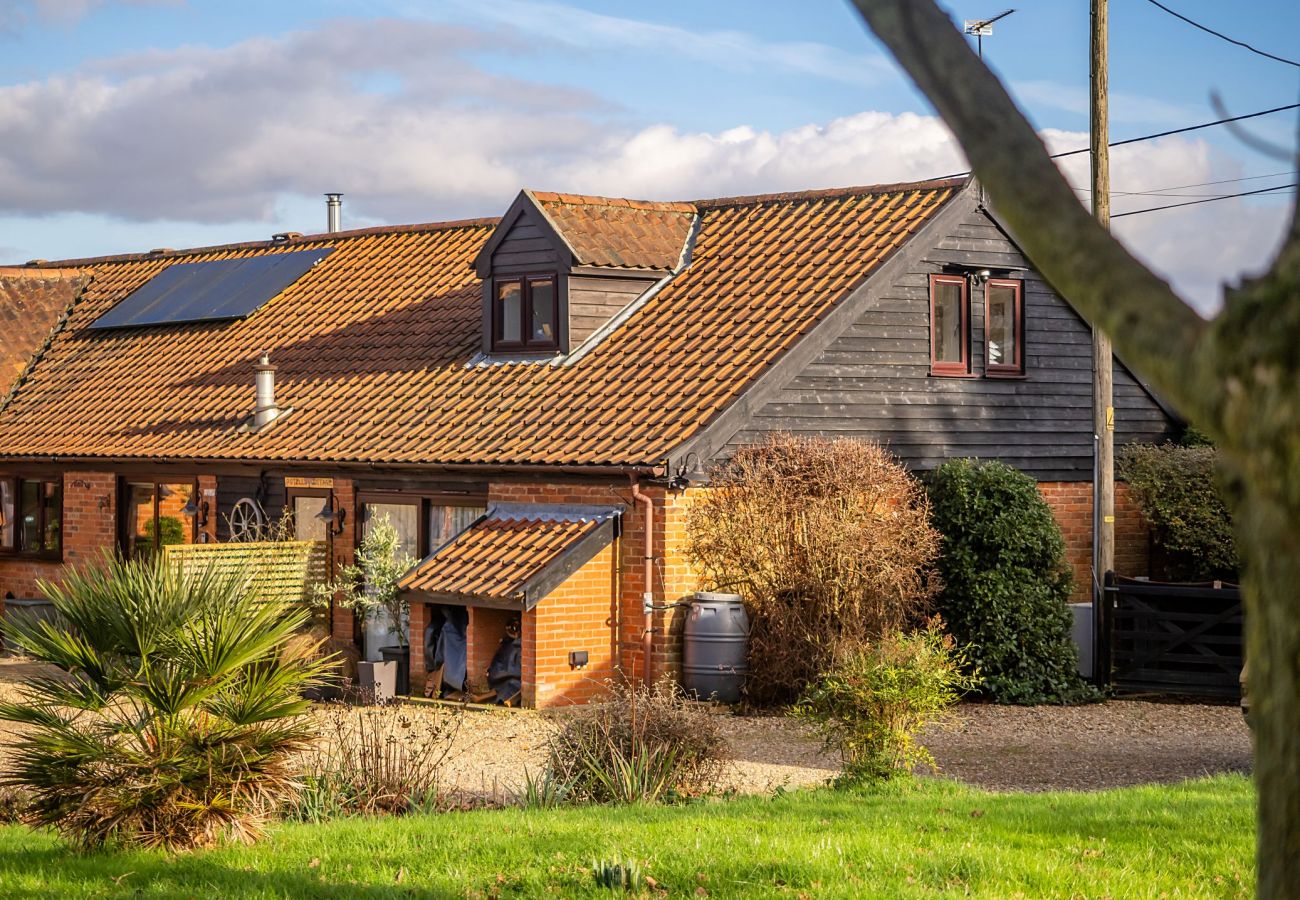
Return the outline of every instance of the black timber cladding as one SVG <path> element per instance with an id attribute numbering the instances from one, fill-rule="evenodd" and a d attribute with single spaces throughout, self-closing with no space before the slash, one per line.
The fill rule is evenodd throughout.
<path id="1" fill-rule="evenodd" d="M 89 327 L 98 330 L 225 320 L 246 317 L 279 294 L 332 252 L 332 247 L 246 257 L 174 264 L 164 269 L 93 322 Z"/>
<path id="2" fill-rule="evenodd" d="M 868 282 L 852 319 L 821 348 L 754 400 L 744 422 L 725 439 L 713 442 L 720 458 L 775 431 L 868 439 L 884 443 L 912 469 L 927 470 L 951 458 L 974 457 L 1001 460 L 1046 481 L 1088 481 L 1092 479 L 1091 330 L 1084 320 L 1038 276 L 1013 242 L 975 203 L 969 192 L 953 202 L 963 206 L 956 214 L 935 219 L 947 223 L 940 232 L 922 229 L 905 249 Z M 972 379 L 930 376 L 928 275 L 957 270 L 992 269 L 995 277 L 1024 278 L 1025 377 L 1012 379 L 984 377 L 984 288 L 975 286 L 970 290 Z M 1116 443 L 1160 440 L 1171 426 L 1168 416 L 1125 367 L 1115 364 Z"/>

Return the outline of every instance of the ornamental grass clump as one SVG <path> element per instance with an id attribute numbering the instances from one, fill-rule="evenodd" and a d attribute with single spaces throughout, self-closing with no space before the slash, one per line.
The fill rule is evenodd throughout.
<path id="1" fill-rule="evenodd" d="M 751 620 L 746 696 L 751 703 L 766 705 L 792 702 L 830 663 L 835 653 L 847 646 L 866 647 L 883 635 L 920 622 L 938 585 L 932 570 L 941 538 L 930 524 L 925 489 L 887 451 L 874 444 L 846 439 L 831 440 L 779 434 L 756 446 L 743 448 L 712 474 L 711 487 L 692 508 L 688 524 L 688 555 L 708 589 L 742 594 Z"/>
<path id="2" fill-rule="evenodd" d="M 0 703 L 0 717 L 26 727 L 5 753 L 0 783 L 26 792 L 22 818 L 31 825 L 52 827 L 76 847 L 90 849 L 109 844 L 182 850 L 230 839 L 249 841 L 259 836 L 264 824 L 300 787 L 295 761 L 315 736 L 301 692 L 316 682 L 322 664 L 285 651 L 289 640 L 310 620 L 308 611 L 259 598 L 247 572 L 207 570 L 184 574 L 161 558 L 128 562 L 114 560 L 66 575 L 62 585 L 40 585 L 57 612 L 52 622 L 14 616 L 7 624 L 10 635 L 34 658 L 61 668 L 65 675 L 34 678 L 17 701 Z"/>
<path id="3" fill-rule="evenodd" d="M 942 621 L 936 616 L 922 629 L 912 633 L 897 632 L 885 636 L 868 647 L 847 647 L 821 676 L 812 683 L 794 709 L 795 715 L 813 723 L 823 738 L 825 750 L 839 752 L 843 767 L 841 785 L 883 780 L 922 766 L 937 767 L 930 752 L 916 741 L 916 734 L 926 725 L 942 718 L 965 692 L 977 687 L 978 679 L 952 637 L 943 631 Z"/>
<path id="4" fill-rule="evenodd" d="M 300 821 L 319 822 L 350 815 L 394 815 L 442 810 L 447 807 L 442 775 L 463 719 L 463 711 L 437 707 L 417 710 L 390 705 L 359 708 L 336 703 L 324 708 L 321 739 L 306 757 L 304 787 L 289 816 Z"/>
<path id="5" fill-rule="evenodd" d="M 565 803 L 652 803 L 707 794 L 716 786 L 727 757 L 726 744 L 714 717 L 705 709 L 683 698 L 672 685 L 664 683 L 652 688 L 642 685 L 613 687 L 610 699 L 566 711 L 564 720 L 550 741 L 545 772 L 537 779 L 526 779 L 525 802 L 539 807 Z"/>

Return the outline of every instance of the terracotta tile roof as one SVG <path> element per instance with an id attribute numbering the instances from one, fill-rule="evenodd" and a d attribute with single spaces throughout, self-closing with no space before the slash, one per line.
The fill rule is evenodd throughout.
<path id="1" fill-rule="evenodd" d="M 654 465 L 707 424 L 963 187 L 963 181 L 940 182 L 695 203 L 701 220 L 690 264 L 585 355 L 568 365 L 531 364 L 467 365 L 481 347 L 480 284 L 470 265 L 491 234 L 495 220 L 370 230 L 265 243 L 78 261 L 93 276 L 63 329 L 0 417 L 0 456 L 77 458 L 345 462 L 438 465 Z M 169 264 L 330 246 L 335 252 L 249 318 L 231 323 L 93 333 L 85 326 Z M 260 434 L 238 433 L 253 407 L 253 363 L 264 349 L 278 368 L 278 400 L 296 411 Z"/>
<path id="2" fill-rule="evenodd" d="M 578 264 L 585 265 L 670 271 L 679 264 L 697 210 L 694 204 L 644 201 L 527 191 L 569 246 Z"/>
<path id="3" fill-rule="evenodd" d="M 399 582 L 399 588 L 440 600 L 529 608 L 540 599 L 539 578 L 555 565 L 563 554 L 607 525 L 614 512 L 607 510 L 574 510 L 552 514 L 543 507 L 513 508 L 507 503 L 495 509 L 407 573 Z M 596 541 L 603 546 L 607 541 Z"/>
<path id="4" fill-rule="evenodd" d="M 63 314 L 68 311 L 79 290 L 84 286 L 86 274 L 74 269 L 24 268 L 0 268 L 0 352 L 0 407 L 16 381 L 26 369 L 34 354 L 43 347 Z"/>

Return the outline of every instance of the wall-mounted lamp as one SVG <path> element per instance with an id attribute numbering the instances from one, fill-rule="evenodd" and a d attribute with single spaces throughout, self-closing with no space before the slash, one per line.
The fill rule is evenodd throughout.
<path id="1" fill-rule="evenodd" d="M 204 528 L 208 523 L 210 507 L 209 503 L 206 499 L 196 503 L 194 498 L 191 496 L 186 505 L 181 511 L 184 516 L 191 518 L 197 517 L 197 527 Z"/>
<path id="2" fill-rule="evenodd" d="M 977 285 L 981 285 L 987 283 L 991 276 L 991 272 L 987 269 L 981 270 L 970 272 L 970 277 L 973 283 Z"/>
<path id="3" fill-rule="evenodd" d="M 322 508 L 317 514 L 315 518 L 326 523 L 327 532 L 332 535 L 342 534 L 346 517 L 346 509 L 342 507 L 335 509 L 333 505 L 333 496 L 327 498 Z"/>

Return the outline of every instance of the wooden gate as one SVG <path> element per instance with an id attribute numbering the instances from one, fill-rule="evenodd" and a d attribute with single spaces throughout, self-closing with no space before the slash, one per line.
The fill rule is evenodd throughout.
<path id="1" fill-rule="evenodd" d="M 1120 692 L 1156 692 L 1200 697 L 1237 698 L 1240 693 L 1239 677 L 1243 661 L 1242 605 L 1239 587 L 1225 583 L 1171 584 L 1121 578 L 1109 573 L 1106 578 L 1099 650 L 1110 658 L 1100 660 L 1099 672 L 1110 671 L 1110 684 Z"/>

